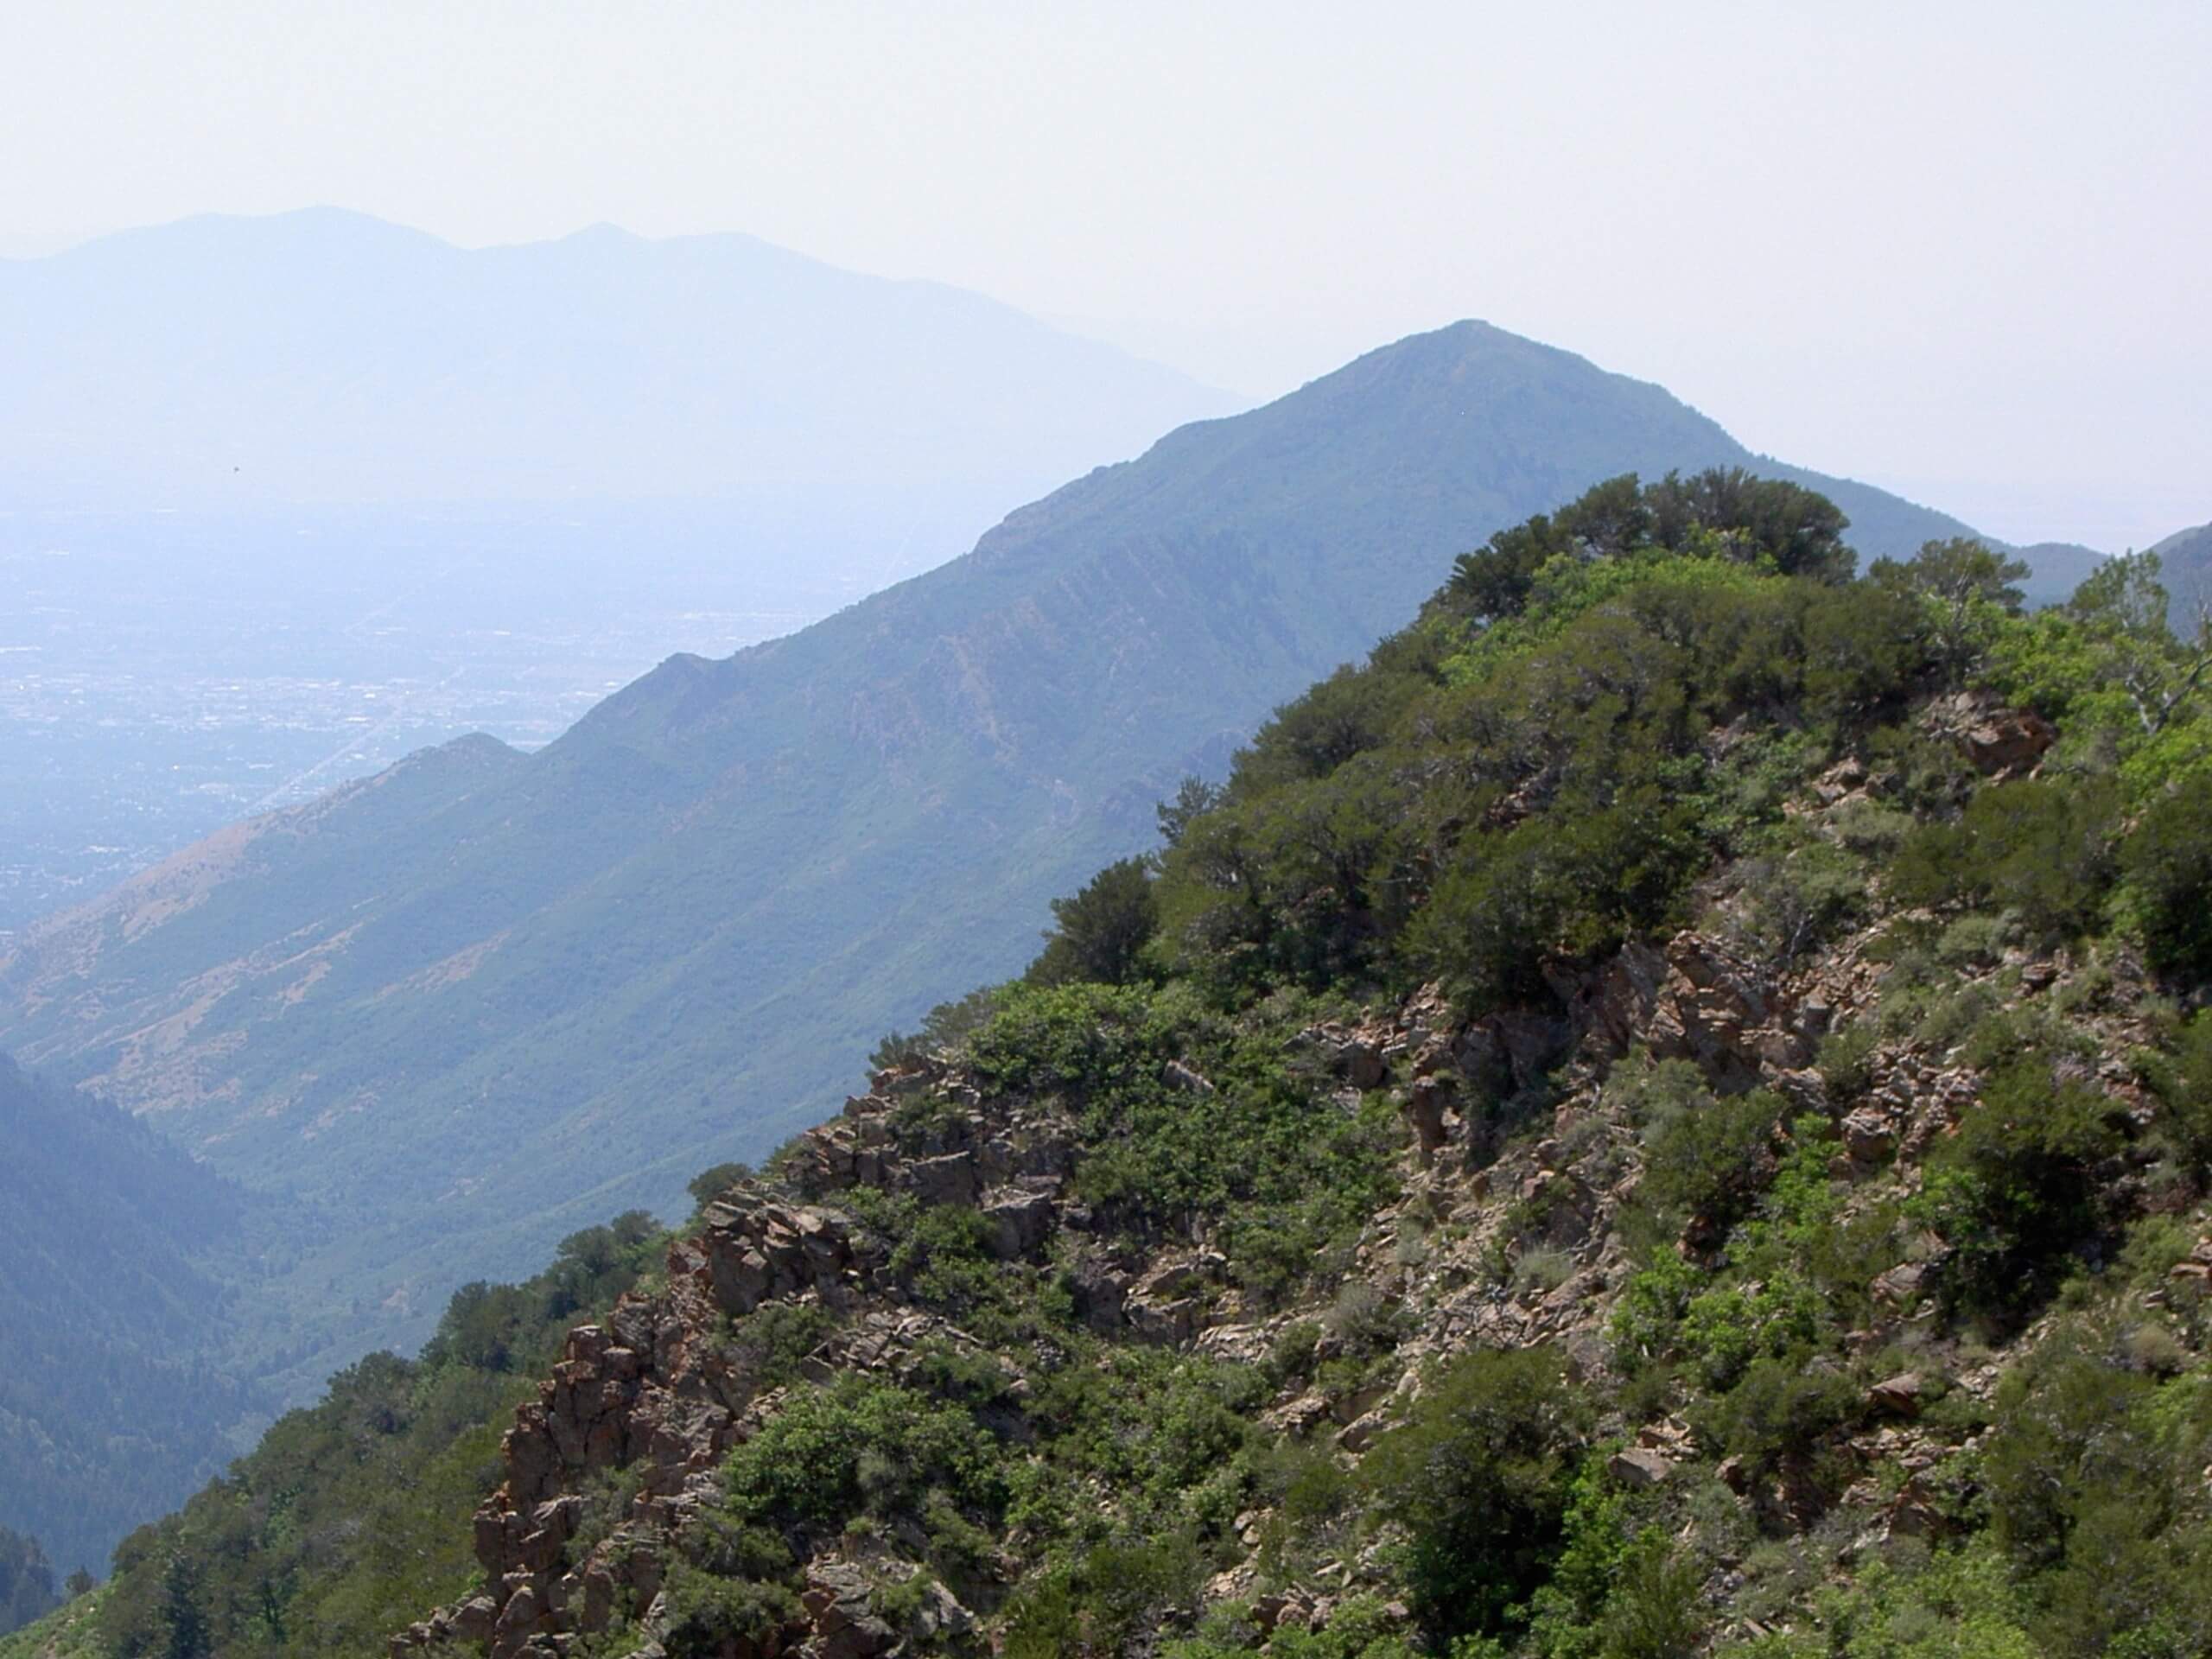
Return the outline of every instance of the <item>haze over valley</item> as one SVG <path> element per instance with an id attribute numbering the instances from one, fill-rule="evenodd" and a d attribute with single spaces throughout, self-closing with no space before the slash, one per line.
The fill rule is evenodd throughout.
<path id="1" fill-rule="evenodd" d="M 85 3 L 12 18 L 0 65 L 0 1659 L 2205 1659 L 2212 1641 L 2212 398 L 2201 273 L 2212 246 L 2212 11 L 2169 0 L 2090 14 L 2040 0 L 1876 13 L 1593 0 L 1561 8 L 802 7 Z"/>
<path id="2" fill-rule="evenodd" d="M 365 216 L 323 209 L 259 219 L 206 216 L 0 266 L 0 759 L 18 785 L 0 805 L 0 938 L 248 813 L 298 802 L 424 747 L 479 730 L 527 749 L 550 741 L 595 702 L 677 651 L 715 656 L 783 633 L 957 554 L 1010 505 L 1096 463 L 1127 457 L 1182 420 L 1235 407 L 1229 397 L 954 289 L 866 279 L 740 236 L 654 243 L 607 228 L 552 243 L 474 252 Z"/>

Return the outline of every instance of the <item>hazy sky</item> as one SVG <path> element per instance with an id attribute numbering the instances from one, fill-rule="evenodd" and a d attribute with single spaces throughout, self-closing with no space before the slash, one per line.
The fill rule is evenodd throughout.
<path id="1" fill-rule="evenodd" d="M 1900 488 L 2006 537 L 2139 544 L 2212 512 L 2212 1 L 1587 4 L 999 3 L 887 5 L 368 0 L 10 3 L 0 45 L 0 239 L 116 228 L 205 211 L 263 212 L 334 202 L 476 244 L 544 238 L 607 219 L 648 235 L 736 228 L 855 269 L 969 285 L 1256 395 L 1279 392 L 1378 342 L 1476 315 L 1666 385 L 1761 449 Z"/>

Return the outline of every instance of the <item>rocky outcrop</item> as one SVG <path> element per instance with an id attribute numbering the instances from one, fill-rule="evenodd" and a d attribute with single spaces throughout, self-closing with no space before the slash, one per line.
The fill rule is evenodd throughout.
<path id="1" fill-rule="evenodd" d="M 503 1482 L 476 1515 L 474 1542 L 487 1588 L 394 1637 L 395 1656 L 456 1644 L 480 1646 L 494 1659 L 557 1655 L 578 1635 L 604 1630 L 622 1609 L 652 1631 L 671 1535 L 715 1499 L 721 1461 L 776 1406 L 725 1338 L 728 1325 L 772 1302 L 818 1306 L 844 1317 L 810 1367 L 817 1372 L 906 1372 L 925 1341 L 974 1345 L 931 1314 L 906 1306 L 906 1290 L 890 1272 L 887 1243 L 836 1201 L 861 1185 L 928 1204 L 975 1205 L 988 1223 L 990 1248 L 1008 1262 L 1037 1255 L 1064 1224 L 1061 1192 L 1073 1159 L 1067 1123 L 1054 1110 L 1003 1097 L 987 1101 L 947 1066 L 927 1064 L 883 1073 L 834 1121 L 802 1135 L 788 1154 L 788 1185 L 813 1201 L 791 1203 L 758 1183 L 742 1184 L 705 1207 L 699 1231 L 671 1247 L 664 1291 L 626 1297 L 604 1321 L 577 1326 L 536 1399 L 521 1407 L 502 1444 Z M 940 1646 L 972 1630 L 973 1618 L 938 1586 L 925 1592 L 915 1631 L 896 1629 L 872 1611 L 871 1594 L 884 1575 L 829 1560 L 810 1564 L 804 1626 L 761 1650 L 832 1659 L 901 1652 L 917 1633 Z M 1105 1329 L 1186 1341 L 1198 1324 L 1186 1285 L 1219 1267 L 1197 1258 L 1136 1278 L 1094 1266 L 1089 1313 Z M 619 1471 L 633 1494 L 612 1534 L 582 1548 L 583 1487 Z"/>
<path id="2" fill-rule="evenodd" d="M 1723 1093 L 1771 1083 L 1807 1066 L 1835 1016 L 1835 1007 L 1818 984 L 1789 981 L 1738 947 L 1711 934 L 1684 931 L 1661 949 L 1632 942 L 1590 982 L 1573 988 L 1572 1000 L 1588 1033 L 1611 1056 L 1640 1044 L 1656 1058 L 1681 1058 L 1694 1061 Z"/>
<path id="3" fill-rule="evenodd" d="M 1952 741 L 1982 775 L 2002 780 L 2028 773 L 2057 739 L 2056 728 L 2045 718 L 2031 710 L 2010 707 L 1991 692 L 1970 690 L 1956 692 L 1932 702 L 1923 716 L 1923 726 L 1930 734 Z"/>
<path id="4" fill-rule="evenodd" d="M 1695 930 L 1624 949 L 1597 971 L 1560 984 L 1558 1012 L 1464 1014 L 1438 988 L 1300 1032 L 1291 1042 L 1311 1087 L 1348 1113 L 1392 1102 L 1405 1128 L 1402 1191 L 1371 1217 L 1351 1252 L 1337 1305 L 1301 1310 L 1255 1306 L 1205 1229 L 1138 1238 L 1103 1224 L 1075 1194 L 1079 1148 L 1072 1121 L 1058 1101 L 987 1093 L 956 1064 L 933 1059 L 880 1073 L 836 1120 L 801 1136 L 780 1159 L 775 1183 L 744 1182 L 704 1209 L 698 1230 L 670 1249 L 665 1286 L 571 1332 L 560 1360 L 505 1436 L 503 1482 L 475 1517 L 483 1589 L 393 1639 L 399 1659 L 443 1647 L 476 1647 L 493 1659 L 550 1659 L 626 1617 L 647 1659 L 669 1631 L 669 1563 L 720 1498 L 722 1465 L 790 1396 L 760 1375 L 732 1328 L 773 1304 L 835 1314 L 797 1375 L 817 1382 L 857 1373 L 917 1382 L 930 1354 L 1001 1366 L 1014 1398 L 1031 1385 L 1020 1367 L 920 1305 L 893 1249 L 865 1219 L 898 1204 L 972 1207 L 984 1254 L 1012 1270 L 1047 1265 L 1071 1315 L 1096 1334 L 1258 1368 L 1305 1318 L 1314 1363 L 1256 1412 L 1266 1427 L 1349 1465 L 1391 1430 L 1424 1386 L 1424 1361 L 1479 1348 L 1553 1344 L 1585 1378 L 1618 1374 L 1607 1321 L 1637 1265 L 1612 1224 L 1640 1179 L 1643 1141 L 1603 1083 L 1611 1062 L 1633 1050 L 1692 1063 L 1716 1091 L 1769 1088 L 1835 1125 L 1832 1178 L 1851 1192 L 1916 1179 L 1916 1162 L 1976 1102 L 1982 1080 L 1972 1067 L 1907 1035 L 1874 1046 L 1836 1091 L 1813 1063 L 1821 1038 L 1876 997 L 1882 969 L 1847 944 L 1790 972 L 1765 964 L 1719 932 Z M 832 1659 L 983 1649 L 976 1617 L 884 1539 L 809 1540 L 794 1578 L 797 1611 L 746 1649 L 755 1659 Z M 1905 1484 L 1853 1489 L 1873 1540 L 1939 1534 L 1945 1510 L 1925 1478 L 1942 1453 L 1927 1407 L 1955 1382 L 1916 1364 L 1859 1380 L 1861 1417 L 1833 1466 L 1903 1468 Z M 1255 1567 L 1279 1516 L 1253 1510 L 1229 1529 L 1250 1555 L 1214 1580 L 1261 1630 L 1321 1629 L 1341 1595 L 1384 1583 L 1370 1565 L 1335 1562 L 1325 1585 L 1262 1587 Z M 1870 1280 L 1866 1329 L 1849 1335 L 1851 1354 L 1882 1355 L 1927 1320 L 1948 1248 L 1923 1231 Z M 1612 1483 L 1655 1494 L 1682 1490 L 1711 1452 L 1680 1420 L 1643 1425 L 1605 1464 Z M 1800 1469 L 1730 1459 L 1711 1471 L 1768 1524 L 1806 1525 L 1834 1499 Z M 2202 1245 L 2168 1276 L 2177 1294 L 2212 1281 L 2212 1245 Z M 2147 1108 L 2123 1068 L 2083 1072 L 2139 1116 Z M 1179 1059 L 1158 1074 L 1166 1090 L 1211 1096 L 1217 1083 Z M 2021 995 L 2043 995 L 2063 969 L 2018 963 Z M 1389 1365 L 1334 1364 L 1363 1355 L 1387 1326 Z M 1681 1249 L 1717 1252 L 1694 1217 Z"/>

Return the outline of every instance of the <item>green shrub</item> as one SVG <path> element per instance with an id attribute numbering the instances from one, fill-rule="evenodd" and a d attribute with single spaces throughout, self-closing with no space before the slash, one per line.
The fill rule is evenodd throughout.
<path id="1" fill-rule="evenodd" d="M 756 1388 L 763 1390 L 795 1381 L 800 1363 L 835 1329 L 836 1319 L 818 1304 L 772 1300 L 764 1303 L 734 1324 L 729 1345 L 732 1357 Z"/>
<path id="2" fill-rule="evenodd" d="M 1005 1619 L 1005 1659 L 1071 1659 L 1091 1655 L 1099 1659 L 1131 1651 L 1135 1636 L 1157 1626 L 1166 1613 L 1185 1606 L 1196 1595 L 1201 1579 L 1202 1558 L 1187 1535 L 1103 1542 L 1034 1577 L 1010 1603 Z"/>
<path id="3" fill-rule="evenodd" d="M 1073 896 L 1051 901 L 1056 927 L 1046 935 L 1046 946 L 1025 975 L 1032 983 L 1048 985 L 1082 982 L 1125 985 L 1139 976 L 1141 955 L 1159 929 L 1160 913 L 1150 860 L 1129 857 L 1105 868 Z"/>
<path id="4" fill-rule="evenodd" d="M 720 1659 L 732 1650 L 766 1650 L 778 1632 L 799 1622 L 803 1612 L 796 1595 L 782 1585 L 717 1579 L 678 1563 L 671 1570 L 664 1591 L 667 1629 L 661 1643 L 671 1659 Z"/>
<path id="5" fill-rule="evenodd" d="M 1823 1308 L 1816 1289 L 1794 1272 L 1783 1271 L 1754 1286 L 1738 1284 L 1709 1289 L 1692 1299 L 1682 1312 L 1678 1342 L 1710 1387 L 1726 1389 L 1758 1357 L 1779 1358 L 1812 1347 L 1820 1334 Z"/>
<path id="6" fill-rule="evenodd" d="M 2146 1065 L 2159 1103 L 2158 1130 L 2189 1169 L 2200 1181 L 2212 1173 L 2212 1011 L 2200 1011 L 2179 1029 L 2172 1055 L 2155 1057 Z"/>
<path id="7" fill-rule="evenodd" d="M 1595 1417 L 1592 1401 L 1567 1378 L 1559 1356 L 1545 1349 L 1471 1353 L 1442 1373 L 1421 1396 L 1408 1422 L 1379 1439 L 1359 1470 L 1359 1482 L 1381 1515 L 1406 1529 L 1405 1576 L 1416 1615 L 1433 1638 L 1502 1634 L 1522 1623 L 1527 1598 L 1546 1577 L 1560 1544 L 1571 1480 Z"/>
<path id="8" fill-rule="evenodd" d="M 714 1166 L 695 1176 L 686 1185 L 696 1210 L 702 1210 L 731 1188 L 753 1178 L 755 1173 L 750 1165 L 741 1161 L 731 1161 Z"/>
<path id="9" fill-rule="evenodd" d="M 1859 1020 L 1824 1037 L 1818 1049 L 1816 1065 L 1829 1099 L 1840 1108 L 1850 1106 L 1866 1095 L 1873 1084 L 1872 1059 L 1881 1039 L 1872 1021 Z"/>
<path id="10" fill-rule="evenodd" d="M 871 1072 L 915 1065 L 941 1050 L 956 1049 L 996 1011 L 1007 988 L 986 985 L 953 1001 L 936 1005 L 925 1014 L 920 1031 L 912 1033 L 893 1031 L 880 1039 L 868 1058 Z"/>
<path id="11" fill-rule="evenodd" d="M 896 1385 L 849 1375 L 828 1388 L 795 1392 L 753 1437 L 734 1449 L 724 1467 L 727 1509 L 738 1522 L 831 1533 L 863 1514 L 887 1516 L 918 1508 L 929 1491 L 940 1488 L 958 1503 L 989 1512 L 1004 1503 L 998 1445 L 968 1412 Z"/>
<path id="12" fill-rule="evenodd" d="M 1788 1103 L 1770 1090 L 1757 1090 L 1717 1101 L 1666 1120 L 1652 1136 L 1638 1195 L 1640 1203 L 1663 1214 L 1698 1218 L 1719 1233 L 1747 1214 L 1774 1168 L 1774 1142 Z"/>
<path id="13" fill-rule="evenodd" d="M 1996 1312 L 2023 1310 L 2048 1294 L 2075 1247 L 2100 1224 L 2095 1166 L 2121 1144 L 2113 1103 L 2092 1088 L 2054 1082 L 2047 1058 L 2029 1054 L 1989 1076 L 1980 1101 L 1963 1116 L 1956 1135 L 1937 1143 L 1920 1194 L 1908 1209 L 1914 1218 L 1935 1228 L 1952 1250 L 1942 1274 L 1947 1294 L 1960 1306 Z"/>
<path id="14" fill-rule="evenodd" d="M 1617 1301 L 1607 1331 L 1620 1363 L 1631 1373 L 1672 1355 L 1677 1346 L 1680 1322 L 1693 1299 L 1708 1279 L 1696 1265 L 1664 1245 L 1652 1252 L 1649 1264 L 1631 1276 Z"/>
<path id="15" fill-rule="evenodd" d="M 1995 1427 L 1980 1449 L 1976 1472 L 1986 1497 L 1993 1535 L 2018 1566 L 2036 1575 L 2046 1651 L 2095 1655 L 2125 1634 L 2164 1626 L 2171 1653 L 2199 1653 L 2212 1641 L 2212 1591 L 2202 1570 L 2212 1529 L 2202 1503 L 2183 1496 L 2201 1489 L 2202 1471 L 2212 1456 L 2212 1381 L 2201 1373 L 2160 1383 L 2116 1362 L 2106 1329 L 2094 1325 L 2066 1332 L 2006 1376 L 1995 1402 Z"/>
<path id="16" fill-rule="evenodd" d="M 1786 963 L 1797 961 L 1865 912 L 1868 885 L 1855 860 L 1835 846 L 1816 842 L 1778 859 L 1754 861 L 1745 869 L 1743 897 L 1746 907 L 1745 929 L 1750 943 L 1763 955 Z"/>
<path id="17" fill-rule="evenodd" d="M 2031 934 L 2053 939 L 2077 937 L 2096 923 L 2117 869 L 2114 843 L 2120 804 L 2118 787 L 2109 778 L 2020 780 L 1984 787 L 1973 795 L 1957 822 L 1923 824 L 1905 840 L 1886 873 L 1889 896 L 1904 905 L 1961 906 L 2012 911 Z"/>
<path id="18" fill-rule="evenodd" d="M 1677 1659 L 1696 1652 L 1708 1622 L 1703 1595 L 1705 1568 L 1662 1529 L 1654 1526 L 1640 1532 L 1624 1550 L 1597 1625 L 1596 1659 Z"/>
<path id="19" fill-rule="evenodd" d="M 1726 1453 L 1743 1458 L 1751 1472 L 1763 1476 L 1787 1460 L 1807 1459 L 1826 1441 L 1857 1420 L 1863 1408 L 1861 1387 L 1847 1374 L 1832 1366 L 1808 1365 L 1801 1354 L 1756 1358 L 1728 1392 L 1700 1401 L 1693 1409 L 1692 1420 L 1701 1438 Z"/>
<path id="20" fill-rule="evenodd" d="M 1715 1650 L 1721 1659 L 2044 1659 L 2047 1653 L 2029 1633 L 2029 1604 L 1999 1553 L 1980 1543 L 1937 1554 L 1917 1567 L 1877 1560 L 1869 1562 L 1853 1583 L 1824 1588 L 1815 1599 L 1813 1628 L 1726 1643 Z"/>
<path id="21" fill-rule="evenodd" d="M 790 1573 L 796 1560 L 780 1535 L 767 1528 L 741 1522 L 725 1510 L 702 1509 L 686 1520 L 675 1540 L 683 1558 L 703 1573 L 722 1579 L 777 1580 Z"/>
<path id="22" fill-rule="evenodd" d="M 1546 968 L 1559 962 L 1593 962 L 1637 931 L 1658 925 L 1702 858 L 1692 808 L 1653 789 L 1627 790 L 1611 804 L 1577 802 L 1573 809 L 1533 819 L 1465 853 L 1415 916 L 1408 936 L 1408 951 L 1422 969 L 1452 983 L 1470 1005 L 1526 1002 L 1548 995 Z"/>
<path id="23" fill-rule="evenodd" d="M 2129 914 L 2145 940 L 2154 963 L 2164 972 L 2197 985 L 2212 979 L 2212 768 L 2198 771 L 2158 795 L 2149 805 L 2120 849 L 2120 864 L 2126 880 Z"/>

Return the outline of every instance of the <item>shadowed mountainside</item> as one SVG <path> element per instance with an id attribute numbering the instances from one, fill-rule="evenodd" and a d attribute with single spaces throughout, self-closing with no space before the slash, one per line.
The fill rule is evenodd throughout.
<path id="1" fill-rule="evenodd" d="M 226 1368 L 245 1238 L 263 1231 L 266 1208 L 118 1110 L 29 1076 L 0 1057 L 0 1328 L 8 1332 L 9 1363 L 0 1370 L 0 1527 L 35 1534 L 60 1570 L 102 1567 L 115 1541 L 146 1516 L 177 1501 L 222 1467 L 238 1447 L 225 1431 L 247 1429 L 265 1415 L 258 1391 Z"/>

